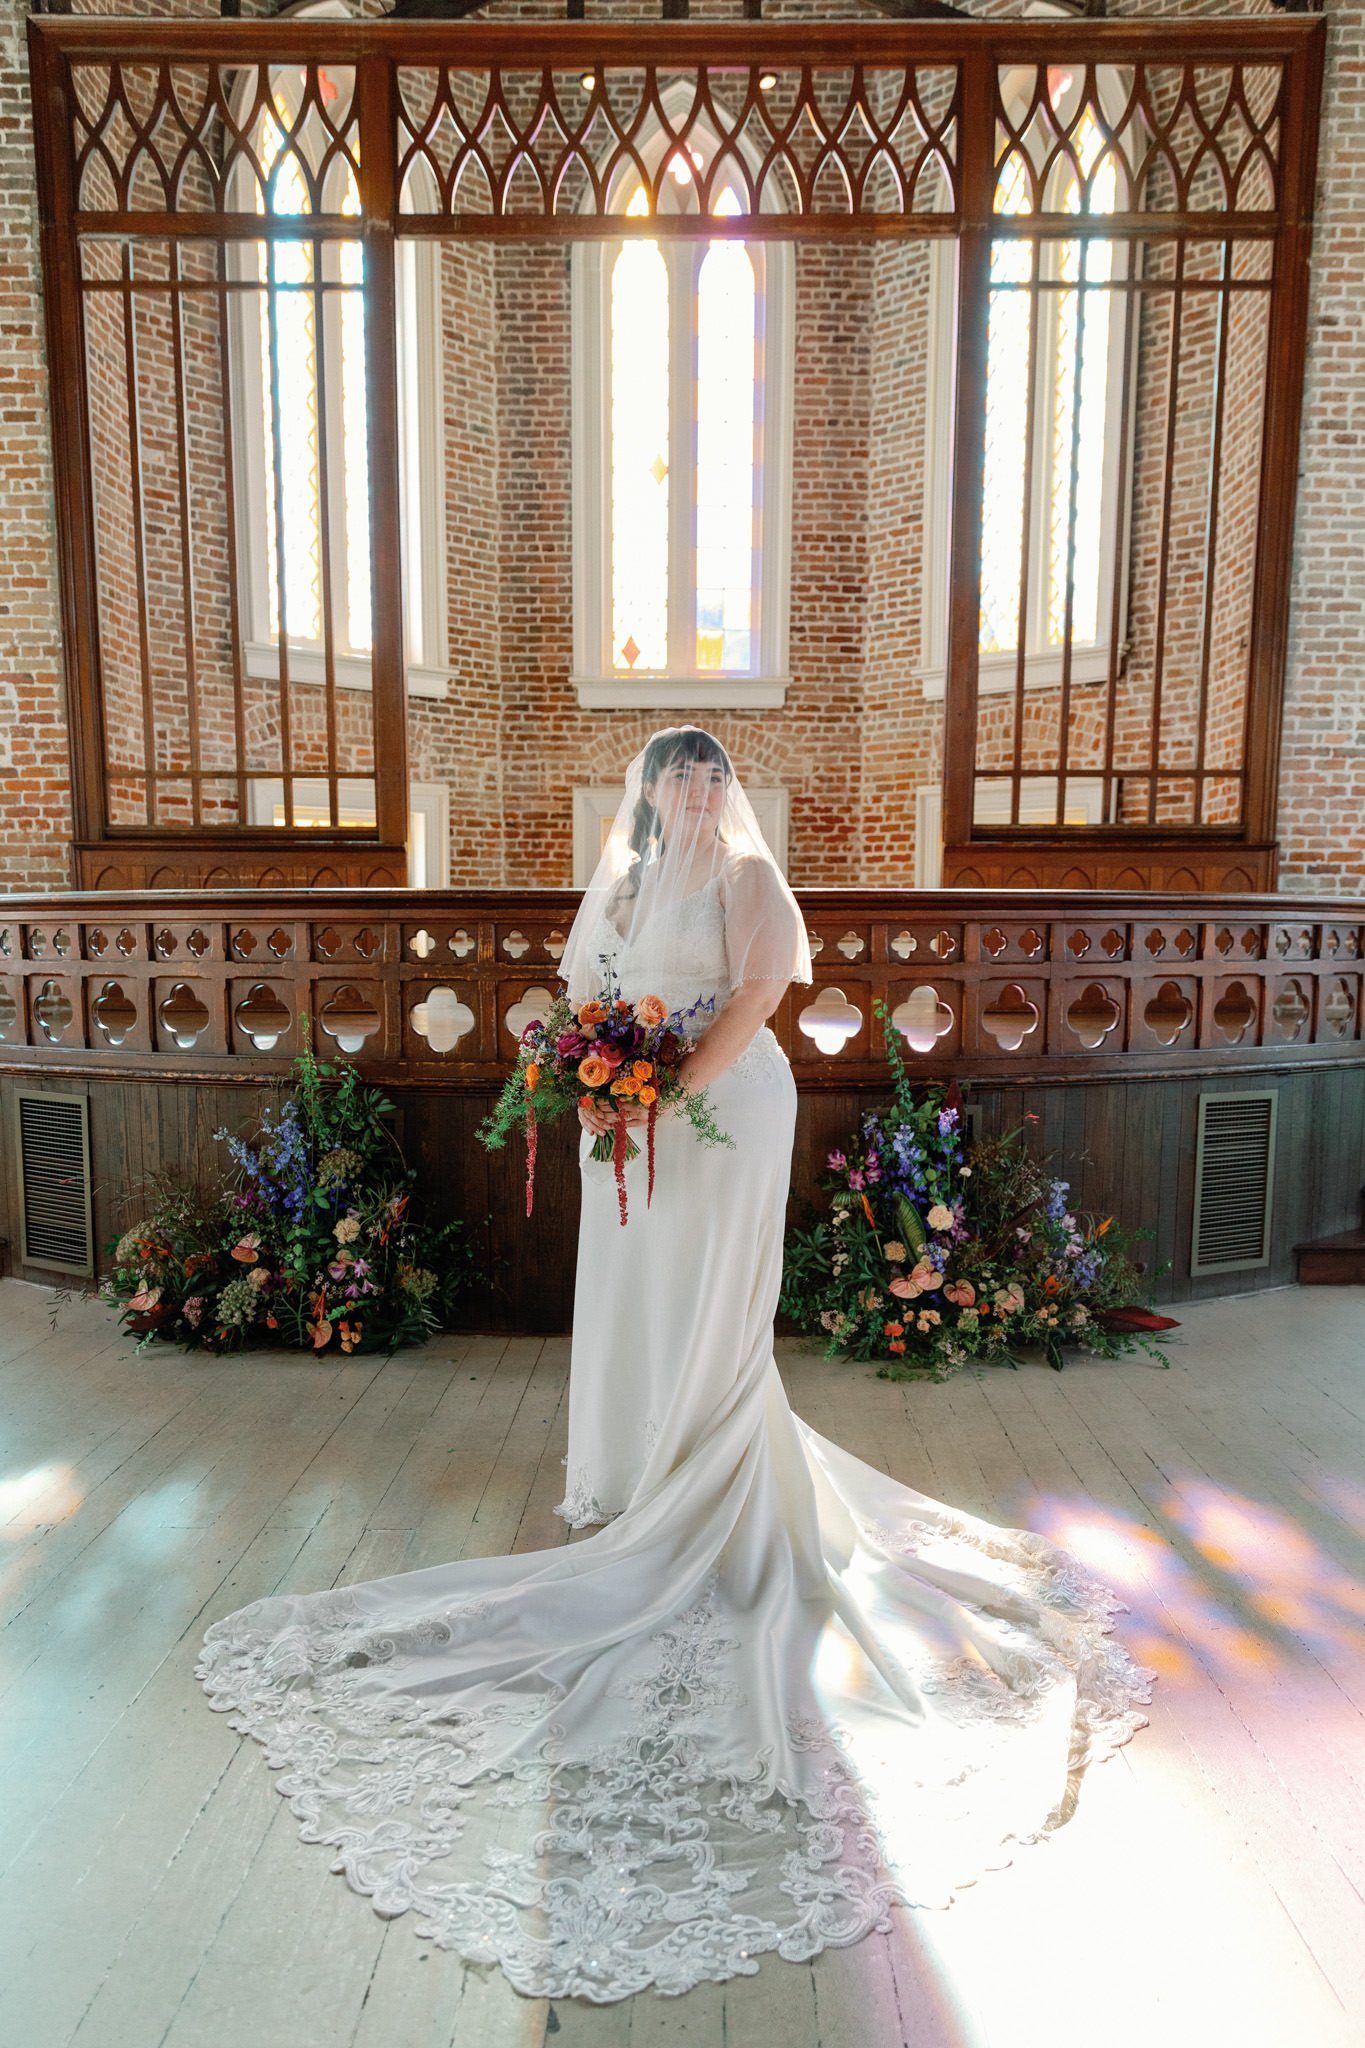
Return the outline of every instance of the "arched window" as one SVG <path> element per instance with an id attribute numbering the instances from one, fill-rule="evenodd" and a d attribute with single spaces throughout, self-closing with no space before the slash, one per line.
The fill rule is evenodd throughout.
<path id="1" fill-rule="evenodd" d="M 627 703 L 676 706 L 777 705 L 785 700 L 789 577 L 792 251 L 783 243 L 720 237 L 580 243 L 573 248 L 575 678 L 581 703 L 596 707 Z M 697 174 L 709 166 L 710 137 L 694 123 L 667 162 L 659 211 L 697 211 Z M 612 210 L 637 218 L 648 214 L 648 193 L 633 169 L 611 195 Z M 745 203 L 735 185 L 722 182 L 710 201 L 716 216 L 737 216 Z M 650 179 L 658 176 L 667 140 L 658 130 L 640 148 Z"/>
<path id="2" fill-rule="evenodd" d="M 235 503 L 245 665 L 249 676 L 278 676 L 283 632 L 292 682 L 321 682 L 326 671 L 324 607 L 330 624 L 334 673 L 341 686 L 369 687 L 372 644 L 370 504 L 362 240 L 275 236 L 229 246 L 233 280 L 232 364 Z M 405 634 L 410 693 L 444 697 L 448 679 L 443 585 L 438 252 L 424 243 L 399 243 L 397 324 Z M 253 137 L 256 170 L 239 163 L 231 195 L 236 208 L 305 221 L 313 210 L 360 217 L 360 197 L 351 163 L 304 94 L 304 74 L 298 67 L 272 66 L 268 104 L 257 113 Z M 318 93 L 338 127 L 344 123 L 355 74 L 341 65 L 318 72 Z M 343 0 L 318 0 L 296 14 L 351 19 Z M 251 70 L 244 90 L 256 92 L 256 72 Z"/>
<path id="3" fill-rule="evenodd" d="M 1101 680 L 1109 671 L 1116 578 L 1120 582 L 1118 615 L 1122 634 L 1125 563 L 1122 558 L 1121 451 L 1132 426 L 1123 377 L 1129 294 L 1106 288 L 1126 276 L 1130 245 L 1105 239 L 1001 238 L 991 250 L 981 556 L 979 686 L 983 694 L 1015 688 L 1022 611 L 1026 685 L 1058 683 L 1068 626 L 1068 561 L 1070 565 L 1071 676 L 1077 682 Z M 953 249 L 942 248 L 933 259 L 926 486 L 925 696 L 941 696 L 944 688 L 953 360 L 955 325 Z M 1107 214 L 1119 205 L 1117 165 L 1089 108 L 1070 135 L 1080 173 L 1063 157 L 1050 171 L 1044 202 L 1048 213 Z M 1031 212 L 1033 179 L 1017 147 L 1006 154 L 996 185 L 995 212 L 1016 217 Z M 1057 122 L 1071 122 L 1074 79 L 1060 69 L 1048 77 Z M 1032 66 L 1001 82 L 1006 99 L 1033 91 Z M 1112 88 L 1100 73 L 1102 102 Z"/>

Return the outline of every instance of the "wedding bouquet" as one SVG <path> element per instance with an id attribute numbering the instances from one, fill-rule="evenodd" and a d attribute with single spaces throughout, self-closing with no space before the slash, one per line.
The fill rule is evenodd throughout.
<path id="1" fill-rule="evenodd" d="M 705 1091 L 687 1089 L 678 1078 L 678 1068 L 690 1047 L 687 1028 L 700 1015 L 714 1009 L 714 996 L 671 1013 L 661 998 L 650 994 L 628 1002 L 609 974 L 600 995 L 574 1008 L 561 990 L 544 1018 L 530 1023 L 522 1033 L 518 1063 L 478 1134 L 488 1149 L 500 1149 L 514 1125 L 524 1126 L 527 1142 L 526 1214 L 532 1214 L 538 1125 L 593 1101 L 605 1104 L 613 1113 L 613 1126 L 595 1139 L 590 1156 L 614 1164 L 622 1226 L 628 1221 L 624 1167 L 639 1152 L 625 1121 L 626 1106 L 634 1104 L 646 1110 L 647 1207 L 652 1199 L 655 1174 L 655 1129 L 660 1110 L 672 1106 L 685 1115 L 701 1141 L 732 1146 L 733 1140 L 717 1127 Z"/>

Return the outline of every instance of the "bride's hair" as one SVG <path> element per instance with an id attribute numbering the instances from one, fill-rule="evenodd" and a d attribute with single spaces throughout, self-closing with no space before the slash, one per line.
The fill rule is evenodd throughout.
<path id="1" fill-rule="evenodd" d="M 646 746 L 641 767 L 641 789 L 632 820 L 628 844 L 631 859 L 612 897 L 618 902 L 637 894 L 648 845 L 658 831 L 656 802 L 648 792 L 656 786 L 658 778 L 682 760 L 716 764 L 723 770 L 727 786 L 735 774 L 725 746 L 704 730 L 690 725 L 656 732 Z"/>

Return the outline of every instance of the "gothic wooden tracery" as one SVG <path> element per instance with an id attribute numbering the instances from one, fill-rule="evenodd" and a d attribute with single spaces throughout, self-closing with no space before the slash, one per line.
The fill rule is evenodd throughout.
<path id="1" fill-rule="evenodd" d="M 31 22 L 78 834 L 74 880 L 93 886 L 403 880 L 407 766 L 398 354 L 401 250 L 436 238 L 875 238 L 956 244 L 958 261 L 943 769 L 946 882 L 1247 889 L 1270 884 L 1322 33 L 1320 20 L 939 23 L 640 27 L 328 22 L 140 23 L 42 17 Z M 273 672 L 248 673 L 233 517 L 234 471 L 228 337 L 237 297 L 302 293 L 317 313 L 356 287 L 362 250 L 372 640 L 368 693 L 342 690 L 324 622 L 319 677 L 290 677 L 287 630 Z M 1062 622 L 1056 683 L 1026 696 L 1022 646 L 1013 690 L 978 694 L 990 324 L 1012 292 L 1031 336 L 1059 331 L 1075 355 L 1070 408 L 1028 434 L 1069 476 L 1050 598 Z M 1133 609 L 1110 620 L 1102 674 L 1072 668 L 1085 325 L 1102 314 L 1122 344 L 1133 419 L 1110 527 Z M 251 786 L 278 783 L 288 821 L 297 784 L 326 789 L 325 823 L 262 824 Z M 373 787 L 373 824 L 343 821 L 341 781 Z M 623 180 L 647 195 L 636 217 L 612 209 Z M 1080 785 L 1100 789 L 1098 814 L 1071 823 Z M 264 202 L 283 169 L 292 183 L 287 213 Z M 319 532 L 320 584 L 343 543 Z M 979 799 L 987 783 L 1008 790 L 1004 811 Z M 341 334 L 345 314 L 325 313 L 315 332 Z M 659 206 L 675 160 L 690 173 Z M 286 274 L 273 251 L 289 249 L 306 275 Z"/>

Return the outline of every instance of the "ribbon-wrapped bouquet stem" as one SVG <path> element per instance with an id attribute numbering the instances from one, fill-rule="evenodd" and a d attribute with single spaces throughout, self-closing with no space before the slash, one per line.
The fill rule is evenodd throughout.
<path id="1" fill-rule="evenodd" d="M 706 1092 L 685 1087 L 677 1071 L 691 1046 L 690 1027 L 714 1008 L 714 998 L 702 999 L 685 1010 L 670 1011 L 661 998 L 647 994 L 632 1002 L 624 998 L 609 973 L 600 994 L 575 1008 L 561 990 L 544 1018 L 530 1023 L 522 1033 L 519 1058 L 493 1111 L 480 1127 L 479 1136 L 489 1149 L 501 1149 L 514 1126 L 524 1126 L 527 1144 L 526 1212 L 532 1214 L 538 1126 L 584 1105 L 598 1102 L 609 1109 L 613 1123 L 594 1140 L 591 1157 L 614 1165 L 622 1225 L 628 1221 L 625 1166 L 640 1150 L 631 1135 L 629 1111 L 643 1111 L 648 1166 L 646 1204 L 654 1190 L 656 1124 L 665 1109 L 685 1117 L 703 1143 L 733 1145 L 733 1140 L 717 1127 Z"/>

